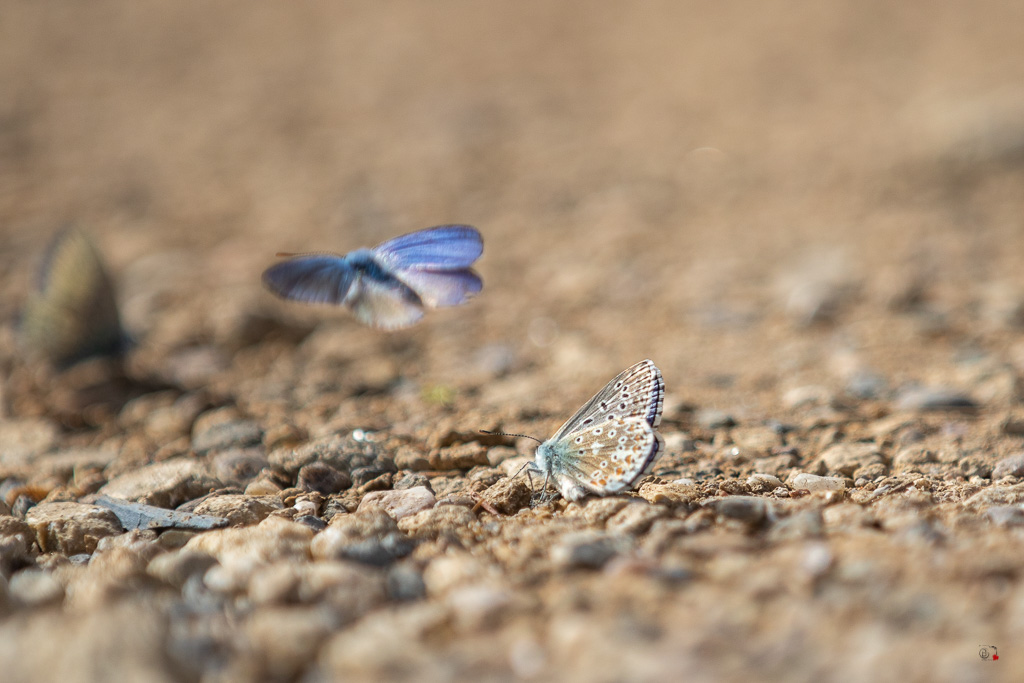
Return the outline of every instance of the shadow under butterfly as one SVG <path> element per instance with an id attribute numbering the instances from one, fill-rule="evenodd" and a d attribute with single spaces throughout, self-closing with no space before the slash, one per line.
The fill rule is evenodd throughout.
<path id="1" fill-rule="evenodd" d="M 443 225 L 393 238 L 373 248 L 362 248 L 344 255 L 327 253 L 279 254 L 290 258 L 267 269 L 262 276 L 263 284 L 280 298 L 312 304 L 329 304 L 347 308 L 364 324 L 386 330 L 399 329 L 413 325 L 422 318 L 426 309 L 460 306 L 482 290 L 482 279 L 469 267 L 482 255 L 483 239 L 475 228 L 465 225 Z"/>
<path id="2" fill-rule="evenodd" d="M 101 423 L 129 400 L 142 394 L 169 387 L 149 381 L 129 377 L 125 372 L 124 357 L 134 343 L 122 326 L 114 284 L 98 250 L 87 234 L 79 229 L 69 228 L 61 231 L 54 237 L 45 254 L 34 287 L 25 303 L 18 327 L 19 346 L 26 360 L 42 362 L 28 365 L 28 374 L 20 378 L 13 377 L 19 402 L 16 413 L 50 415 L 71 426 Z M 47 370 L 46 365 L 57 371 L 56 375 Z"/>

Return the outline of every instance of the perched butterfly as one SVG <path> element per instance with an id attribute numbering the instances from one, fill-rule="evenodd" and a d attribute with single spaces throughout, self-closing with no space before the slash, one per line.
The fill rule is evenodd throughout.
<path id="1" fill-rule="evenodd" d="M 97 249 L 85 233 L 75 229 L 65 229 L 56 236 L 46 252 L 35 288 L 26 302 L 20 321 L 20 342 L 26 353 L 41 356 L 62 369 L 88 357 L 106 355 L 118 355 L 126 350 L 130 341 L 122 328 L 113 285 Z"/>
<path id="2" fill-rule="evenodd" d="M 425 309 L 460 305 L 482 290 L 482 279 L 469 267 L 482 255 L 483 245 L 481 235 L 474 227 L 462 225 L 448 225 L 430 228 L 394 238 L 371 249 L 359 249 L 345 255 L 329 254 L 301 254 L 268 268 L 261 278 L 268 289 L 280 297 L 303 302 L 346 306 L 362 323 L 385 329 L 396 329 L 412 325 L 422 317 Z"/>
<path id="3" fill-rule="evenodd" d="M 615 494 L 631 487 L 640 476 L 653 465 L 663 448 L 664 441 L 655 428 L 660 424 L 664 395 L 664 382 L 659 370 L 651 360 L 644 360 L 623 371 L 577 411 L 553 436 L 537 448 L 534 468 L 545 475 L 545 486 L 552 478 L 563 498 L 577 502 L 589 492 L 601 495 Z"/>

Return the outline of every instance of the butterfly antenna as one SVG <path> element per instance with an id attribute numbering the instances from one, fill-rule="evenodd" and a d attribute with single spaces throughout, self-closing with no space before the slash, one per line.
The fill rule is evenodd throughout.
<path id="1" fill-rule="evenodd" d="M 521 434 L 514 434 L 510 433 L 498 432 L 486 430 L 478 430 L 483 434 L 503 436 L 517 437 L 528 438 L 533 440 L 539 443 L 542 443 L 541 440 L 529 435 Z"/>
<path id="2" fill-rule="evenodd" d="M 330 256 L 341 257 L 341 255 L 334 252 L 324 251 L 314 251 L 310 252 L 278 252 L 274 255 L 278 258 L 292 258 L 297 257 L 320 256 Z"/>

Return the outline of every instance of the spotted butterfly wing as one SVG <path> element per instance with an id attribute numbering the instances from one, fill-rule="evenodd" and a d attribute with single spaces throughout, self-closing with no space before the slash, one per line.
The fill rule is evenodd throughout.
<path id="1" fill-rule="evenodd" d="M 651 360 L 644 360 L 626 369 L 613 379 L 562 425 L 551 439 L 558 440 L 570 432 L 586 427 L 596 422 L 600 416 L 642 417 L 653 429 L 660 425 L 664 399 L 664 382 L 660 371 Z"/>
<path id="2" fill-rule="evenodd" d="M 664 383 L 661 373 L 651 360 L 645 360 L 623 371 L 574 414 L 552 437 L 538 448 L 537 463 L 540 469 L 553 478 L 564 498 L 577 501 L 589 492 L 604 495 L 617 493 L 630 487 L 643 472 L 649 469 L 663 449 L 664 441 L 655 429 L 660 423 L 664 397 Z"/>
<path id="3" fill-rule="evenodd" d="M 662 436 L 641 418 L 614 418 L 569 435 L 568 449 L 570 453 L 575 449 L 575 457 L 562 458 L 554 474 L 556 484 L 564 497 L 570 500 L 577 500 L 585 495 L 579 489 L 602 495 L 616 494 L 631 487 L 635 482 L 654 462 L 664 446 Z"/>

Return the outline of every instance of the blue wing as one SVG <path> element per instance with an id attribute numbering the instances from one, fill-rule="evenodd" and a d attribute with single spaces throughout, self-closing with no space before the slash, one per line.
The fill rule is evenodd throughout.
<path id="1" fill-rule="evenodd" d="M 282 298 L 317 304 L 343 304 L 357 276 L 356 272 L 343 257 L 331 255 L 309 255 L 296 257 L 272 266 L 263 272 L 262 279 L 264 285 L 271 291 Z"/>
<path id="2" fill-rule="evenodd" d="M 481 234 L 474 228 L 467 225 L 447 225 L 430 228 L 405 235 L 389 240 L 372 249 L 373 253 L 388 267 L 397 270 L 413 269 L 424 270 L 462 270 L 467 268 L 482 255 L 483 245 Z"/>
<path id="3" fill-rule="evenodd" d="M 417 293 L 425 304 L 434 308 L 460 305 L 482 290 L 482 282 L 479 276 L 471 270 L 436 271 L 409 269 L 398 273 L 397 277 Z"/>

